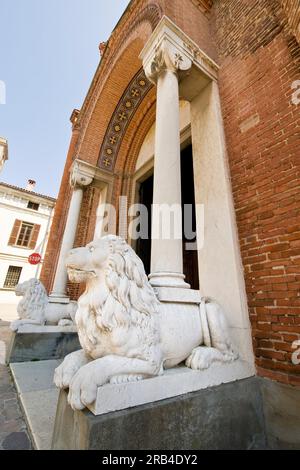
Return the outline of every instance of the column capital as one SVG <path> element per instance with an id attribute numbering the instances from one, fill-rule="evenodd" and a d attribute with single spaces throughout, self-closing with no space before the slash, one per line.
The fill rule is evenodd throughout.
<path id="1" fill-rule="evenodd" d="M 82 187 L 89 186 L 93 181 L 95 176 L 95 172 L 94 167 L 83 162 L 79 160 L 75 160 L 70 170 L 70 185 L 73 189 L 76 187 Z"/>
<path id="2" fill-rule="evenodd" d="M 217 79 L 219 67 L 216 63 L 199 48 L 197 44 L 182 31 L 176 24 L 171 21 L 168 17 L 164 16 L 155 29 L 145 45 L 140 55 L 147 78 L 155 85 L 160 74 L 167 70 L 171 70 L 179 75 L 179 79 L 189 71 L 193 67 L 198 71 L 209 79 Z"/>
<path id="3" fill-rule="evenodd" d="M 170 71 L 176 74 L 187 71 L 191 68 L 192 64 L 191 60 L 187 57 L 177 48 L 170 44 L 165 40 L 155 48 L 151 57 L 147 64 L 145 64 L 144 68 L 146 76 L 152 83 L 156 84 L 159 76 L 166 71 Z"/>
<path id="4" fill-rule="evenodd" d="M 140 56 L 143 62 L 143 66 L 147 77 L 152 83 L 156 84 L 160 75 L 167 71 L 175 73 L 178 77 L 180 79 L 183 73 L 189 71 L 192 67 L 193 62 L 191 57 L 185 46 L 180 30 L 177 27 L 168 17 L 164 16 L 152 34 L 141 53 Z"/>

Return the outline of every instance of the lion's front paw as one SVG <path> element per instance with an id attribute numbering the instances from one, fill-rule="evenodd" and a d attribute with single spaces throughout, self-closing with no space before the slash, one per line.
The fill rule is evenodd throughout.
<path id="1" fill-rule="evenodd" d="M 64 361 L 58 368 L 56 368 L 54 375 L 54 382 L 57 387 L 60 388 L 64 389 L 68 388 L 73 377 L 76 373 L 78 369 L 75 365 Z"/>
<path id="2" fill-rule="evenodd" d="M 98 387 L 102 385 L 108 381 L 104 376 L 101 378 L 101 371 L 97 370 L 93 362 L 82 367 L 76 374 L 71 381 L 69 390 L 68 401 L 73 410 L 83 410 L 87 406 L 92 404 L 96 400 Z"/>
<path id="3" fill-rule="evenodd" d="M 62 364 L 55 370 L 54 377 L 54 382 L 57 387 L 64 389 L 69 388 L 72 379 L 79 369 L 89 361 L 89 360 L 82 350 L 70 354 L 66 356 Z"/>

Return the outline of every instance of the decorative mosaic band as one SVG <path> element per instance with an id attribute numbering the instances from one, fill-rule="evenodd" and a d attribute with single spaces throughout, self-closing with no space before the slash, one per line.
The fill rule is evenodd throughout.
<path id="1" fill-rule="evenodd" d="M 127 128 L 135 112 L 145 96 L 153 85 L 150 82 L 146 77 L 143 69 L 142 68 L 132 80 L 123 95 L 112 117 L 108 127 L 101 147 L 98 165 L 99 167 L 108 171 L 113 171 L 119 149 Z"/>

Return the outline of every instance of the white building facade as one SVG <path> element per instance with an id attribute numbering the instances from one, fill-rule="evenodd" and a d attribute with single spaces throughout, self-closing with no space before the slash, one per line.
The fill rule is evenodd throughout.
<path id="1" fill-rule="evenodd" d="M 4 321 L 9 321 L 14 320 L 17 316 L 17 305 L 20 299 L 16 296 L 14 291 L 16 284 L 23 282 L 31 278 L 38 278 L 40 274 L 54 212 L 55 203 L 55 199 L 34 192 L 34 182 L 30 180 L 26 189 L 15 187 L 4 183 L 0 183 L 0 296 L 0 319 Z M 36 265 L 29 264 L 29 256 L 35 253 L 41 254 L 41 262 Z"/>

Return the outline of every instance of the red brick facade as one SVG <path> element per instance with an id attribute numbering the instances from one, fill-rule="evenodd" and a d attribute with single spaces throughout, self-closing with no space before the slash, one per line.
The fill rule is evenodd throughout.
<path id="1" fill-rule="evenodd" d="M 294 365 L 291 359 L 293 341 L 300 339 L 300 155 L 300 106 L 292 103 L 292 83 L 300 78 L 300 55 L 299 36 L 300 6 L 298 1 L 274 0 L 133 0 L 111 36 L 82 109 L 75 124 L 43 271 L 42 278 L 50 291 L 52 285 L 60 242 L 63 232 L 69 201 L 68 171 L 73 159 L 78 157 L 96 166 L 104 136 L 111 117 L 124 91 L 141 66 L 138 56 L 144 44 L 163 14 L 167 15 L 197 43 L 199 47 L 220 65 L 219 83 L 233 194 L 248 297 L 249 313 L 252 325 L 254 348 L 258 373 L 285 383 L 300 386 L 300 366 Z M 114 203 L 120 194 L 130 194 L 130 182 L 139 150 L 145 136 L 155 119 L 155 89 L 153 88 L 142 102 L 131 121 L 119 150 L 114 171 Z M 96 189 L 86 189 L 75 246 L 83 245 L 93 238 L 97 203 L 99 196 Z M 74 299 L 78 294 L 78 285 L 70 291 Z"/>
<path id="2" fill-rule="evenodd" d="M 286 19 L 278 2 L 265 0 L 258 2 L 229 0 L 225 2 L 215 2 L 214 15 L 214 29 L 220 67 L 220 88 L 234 199 L 244 268 L 249 310 L 252 325 L 256 360 L 259 374 L 287 383 L 300 385 L 300 367 L 291 363 L 292 343 L 300 337 L 300 171 L 300 107 L 292 104 L 292 82 L 300 78 L 300 46 L 286 26 Z"/>

